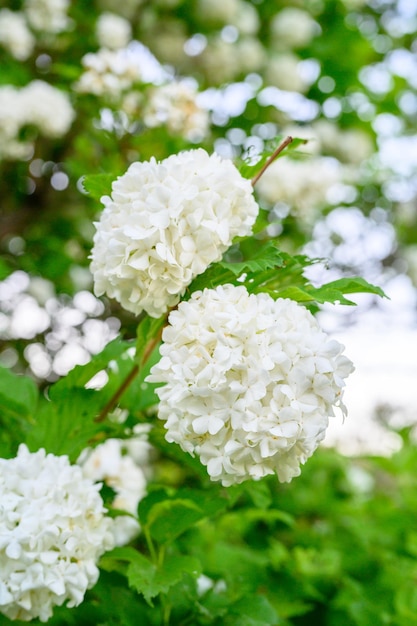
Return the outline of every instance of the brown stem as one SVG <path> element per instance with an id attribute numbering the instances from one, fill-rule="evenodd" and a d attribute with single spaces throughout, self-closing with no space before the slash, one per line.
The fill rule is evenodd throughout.
<path id="1" fill-rule="evenodd" d="M 257 174 L 253 177 L 251 181 L 253 187 L 257 183 L 266 170 L 276 158 L 293 140 L 292 136 L 288 136 L 276 149 L 273 153 L 267 160 L 263 166 Z"/>
<path id="2" fill-rule="evenodd" d="M 133 381 L 152 353 L 154 349 L 161 339 L 162 333 L 164 326 L 161 326 L 156 336 L 151 339 L 147 345 L 143 353 L 140 363 L 140 365 L 136 363 L 122 383 L 95 419 L 96 424 L 102 422 L 115 407 L 123 394 Z"/>

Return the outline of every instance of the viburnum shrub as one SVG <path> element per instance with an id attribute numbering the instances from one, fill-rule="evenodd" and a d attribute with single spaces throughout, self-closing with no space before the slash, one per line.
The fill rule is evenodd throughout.
<path id="1" fill-rule="evenodd" d="M 86 366 L 78 366 L 49 389 L 47 398 L 37 398 L 32 380 L 9 378 L 21 391 L 10 403 L 31 416 L 16 457 L 0 460 L 0 612 L 13 620 L 50 619 L 54 606 L 74 607 L 83 602 L 84 594 L 97 582 L 100 563 L 109 576 L 126 577 L 130 588 L 140 596 L 137 614 L 155 624 L 177 623 L 170 593 L 185 584 L 193 623 L 204 623 L 205 607 L 197 600 L 209 590 L 221 600 L 228 583 L 210 578 L 210 571 L 203 571 L 198 552 L 175 540 L 236 503 L 239 484 L 261 485 L 266 476 L 275 473 L 279 482 L 290 482 L 322 441 L 335 408 L 346 414 L 343 399 L 345 380 L 354 368 L 340 344 L 323 332 L 313 314 L 319 302 L 351 303 L 344 294 L 356 292 L 382 293 L 360 278 L 346 278 L 314 288 L 302 273 L 311 260 L 280 251 L 277 239 L 262 236 L 268 223 L 254 196 L 257 181 L 286 147 L 301 143 L 289 137 L 270 155 L 264 155 L 256 165 L 241 164 L 241 171 L 232 161 L 198 148 L 174 154 L 161 161 L 135 162 L 108 187 L 109 177 L 86 177 L 85 186 L 93 197 L 101 198 L 104 208 L 97 222 L 90 262 L 97 295 L 105 294 L 138 317 L 136 344 L 116 338 Z M 273 608 L 261 594 L 266 623 L 276 623 Z"/>

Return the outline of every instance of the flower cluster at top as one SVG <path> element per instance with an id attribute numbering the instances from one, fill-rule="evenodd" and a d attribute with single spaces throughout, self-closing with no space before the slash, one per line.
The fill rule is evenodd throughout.
<path id="1" fill-rule="evenodd" d="M 67 607 L 74 607 L 82 602 L 86 591 L 96 583 L 99 575 L 97 562 L 102 553 L 113 548 L 112 520 L 105 516 L 105 510 L 99 492 L 100 484 L 94 484 L 90 479 L 84 478 L 80 467 L 70 465 L 68 457 L 46 454 L 44 449 L 32 454 L 22 443 L 15 458 L 0 460 L 0 611 L 10 619 L 28 621 L 35 618 L 46 621 L 50 618 L 54 606 L 59 606 L 68 601 Z"/>
<path id="2" fill-rule="evenodd" d="M 345 411 L 342 399 L 344 380 L 353 369 L 351 361 L 342 355 L 343 346 L 334 340 L 330 340 L 307 309 L 288 299 L 273 300 L 267 293 L 249 294 L 244 286 L 225 285 L 194 293 L 189 301 L 180 302 L 177 310 L 170 312 L 169 325 L 163 330 L 162 358 L 152 369 L 147 381 L 166 384 L 156 390 L 160 400 L 158 417 L 165 422 L 167 441 L 178 443 L 184 451 L 198 455 L 212 479 L 228 486 L 250 479 L 257 479 L 276 472 L 280 481 L 289 481 L 300 474 L 300 465 L 310 457 L 324 436 L 334 405 Z"/>
<path id="3" fill-rule="evenodd" d="M 249 236 L 259 210 L 250 181 L 242 177 L 231 161 L 214 154 L 210 155 L 201 148 L 171 156 L 160 162 L 154 161 L 133 163 L 126 172 L 113 183 L 111 197 L 102 198 L 105 208 L 96 227 L 91 267 L 94 278 L 96 296 L 105 294 L 115 299 L 126 309 L 137 315 L 144 311 L 153 317 L 160 317 L 171 307 L 176 305 L 187 287 L 196 276 L 204 272 L 211 263 L 218 261 L 236 236 Z"/>

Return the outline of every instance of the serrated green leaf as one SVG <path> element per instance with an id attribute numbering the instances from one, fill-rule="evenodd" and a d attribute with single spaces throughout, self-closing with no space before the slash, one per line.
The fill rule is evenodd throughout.
<path id="1" fill-rule="evenodd" d="M 319 290 L 325 288 L 329 290 L 332 289 L 337 290 L 343 294 L 356 293 L 368 293 L 387 298 L 388 297 L 380 287 L 371 284 L 361 277 L 349 277 L 343 278 L 324 284 Z"/>
<path id="2" fill-rule="evenodd" d="M 74 388 L 62 390 L 53 401 L 45 401 L 38 409 L 36 425 L 32 428 L 27 437 L 27 445 L 33 452 L 41 447 L 54 454 L 59 455 L 67 454 L 71 461 L 76 461 L 81 451 L 88 447 L 95 438 L 106 429 L 108 436 L 116 436 L 120 431 L 120 425 L 110 423 L 104 428 L 102 424 L 96 423 L 95 418 L 103 402 L 101 394 L 94 390 Z"/>
<path id="3" fill-rule="evenodd" d="M 250 272 L 255 273 L 278 267 L 282 267 L 284 264 L 283 256 L 273 242 L 270 241 L 256 248 L 254 254 L 249 258 L 241 262 L 234 263 L 220 262 L 219 266 L 231 272 L 236 276 L 240 276 L 243 272 Z"/>
<path id="4" fill-rule="evenodd" d="M 194 502 L 190 500 L 183 499 L 167 500 L 156 503 L 149 512 L 146 525 L 149 529 L 151 536 L 160 543 L 165 544 L 171 543 L 179 536 L 188 529 L 195 525 L 196 522 L 206 517 L 206 512 Z"/>
<path id="5" fill-rule="evenodd" d="M 86 175 L 82 180 L 82 185 L 86 192 L 93 198 L 100 201 L 103 196 L 107 196 L 111 194 L 112 188 L 112 183 L 117 179 L 118 175 L 113 173 L 107 173 L 103 174 Z"/>
<path id="6" fill-rule="evenodd" d="M 0 410 L 3 415 L 14 417 L 28 417 L 34 415 L 38 399 L 38 390 L 36 385 L 32 379 L 25 376 L 15 374 L 5 367 L 0 367 Z"/>
<path id="7" fill-rule="evenodd" d="M 132 548 L 117 548 L 103 557 L 100 562 L 100 567 L 108 571 L 123 571 L 118 561 L 127 562 L 127 567 L 125 571 L 130 587 L 142 594 L 147 602 L 152 606 L 152 599 L 161 593 L 167 593 L 170 588 L 180 582 L 185 575 L 191 575 L 196 578 L 201 572 L 200 562 L 194 557 L 178 554 L 169 555 L 161 565 L 157 566 L 146 557 Z"/>

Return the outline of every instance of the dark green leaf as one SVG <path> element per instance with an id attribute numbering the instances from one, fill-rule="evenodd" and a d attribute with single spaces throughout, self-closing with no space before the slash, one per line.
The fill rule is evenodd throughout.
<path id="1" fill-rule="evenodd" d="M 182 499 L 177 499 L 173 500 L 167 499 L 157 503 L 153 506 L 148 515 L 146 524 L 153 538 L 160 543 L 171 543 L 180 535 L 200 520 L 206 517 L 206 512 L 194 502 L 190 500 Z"/>
<path id="2" fill-rule="evenodd" d="M 258 595 L 252 596 L 242 598 L 233 604 L 229 610 L 231 615 L 235 615 L 239 617 L 231 622 L 234 626 L 272 626 L 279 623 L 277 613 L 266 597 Z"/>
<path id="3" fill-rule="evenodd" d="M 102 174 L 88 175 L 83 178 L 82 184 L 87 193 L 95 199 L 100 201 L 103 196 L 107 196 L 111 194 L 112 188 L 112 184 L 117 178 L 117 174 L 111 173 Z"/>
<path id="4" fill-rule="evenodd" d="M 0 410 L 3 415 L 9 415 L 13 417 L 33 417 L 35 412 L 38 399 L 38 390 L 36 385 L 32 379 L 21 375 L 17 375 L 4 367 L 0 367 Z"/>
<path id="5" fill-rule="evenodd" d="M 219 266 L 227 270 L 229 270 L 236 276 L 238 276 L 245 272 L 252 272 L 254 273 L 263 271 L 277 267 L 282 267 L 284 264 L 284 260 L 281 253 L 273 242 L 269 241 L 260 247 L 256 246 L 254 255 L 244 261 L 235 263 L 221 262 L 220 261 Z"/>
<path id="6" fill-rule="evenodd" d="M 161 593 L 167 593 L 170 587 L 177 584 L 186 575 L 198 576 L 201 570 L 200 562 L 196 558 L 189 556 L 177 554 L 168 556 L 162 564 L 158 567 L 154 564 L 146 557 L 132 548 L 117 548 L 104 556 L 100 562 L 100 566 L 108 571 L 122 571 L 117 561 L 124 561 L 128 563 L 126 573 L 130 586 L 143 595 L 147 602 L 152 605 L 152 599 Z"/>

